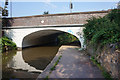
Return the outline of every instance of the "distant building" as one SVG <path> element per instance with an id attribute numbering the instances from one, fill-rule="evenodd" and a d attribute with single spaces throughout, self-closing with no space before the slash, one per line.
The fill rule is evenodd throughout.
<path id="1" fill-rule="evenodd" d="M 120 9 L 120 0 L 117 4 L 117 8 Z"/>

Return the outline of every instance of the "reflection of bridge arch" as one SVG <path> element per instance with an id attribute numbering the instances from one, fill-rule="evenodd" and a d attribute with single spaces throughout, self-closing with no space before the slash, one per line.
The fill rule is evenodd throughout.
<path id="1" fill-rule="evenodd" d="M 48 35 L 52 34 L 50 35 L 57 33 L 64 32 L 69 33 L 73 35 L 78 38 L 81 44 L 81 47 L 84 48 L 84 44 L 83 31 L 84 27 L 77 27 L 79 26 L 75 27 L 71 27 L 67 26 L 68 27 L 61 26 L 63 27 L 44 27 L 46 28 L 42 27 L 31 27 L 27 28 L 29 27 L 25 28 L 22 28 L 10 29 L 6 31 L 6 35 L 8 36 L 16 43 L 17 47 L 21 47 L 19 48 L 23 47 L 30 46 L 27 44 L 23 46 L 22 47 L 22 43 L 25 37 L 28 36 L 29 37 L 34 36 L 34 38 L 37 34 L 37 36 L 41 36 L 42 35 L 43 36 Z M 11 33 L 15 33 L 13 35 L 9 34 Z M 30 35 L 33 34 L 35 35 Z"/>

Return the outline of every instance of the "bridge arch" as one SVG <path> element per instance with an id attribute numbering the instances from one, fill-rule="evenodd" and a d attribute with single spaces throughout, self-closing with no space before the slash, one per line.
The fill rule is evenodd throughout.
<path id="1" fill-rule="evenodd" d="M 24 47 L 37 46 L 51 43 L 58 43 L 57 40 L 57 36 L 63 33 L 68 33 L 72 35 L 78 39 L 79 41 L 79 38 L 75 35 L 71 34 L 73 33 L 63 31 L 61 30 L 45 29 L 47 30 L 42 30 L 30 33 L 23 38 L 22 45 L 23 49 Z M 80 40 L 79 42 L 81 43 Z"/>
<path id="2" fill-rule="evenodd" d="M 61 31 L 64 32 L 69 33 L 73 35 L 78 38 L 81 44 L 81 48 L 85 48 L 84 43 L 83 31 L 84 27 L 67 27 L 64 26 L 60 27 L 31 27 L 27 28 L 29 27 L 25 28 L 22 28 L 10 29 L 6 31 L 6 35 L 10 38 L 16 43 L 17 47 L 20 47 L 21 48 L 26 46 L 22 46 L 22 43 L 25 37 L 26 36 L 30 35 L 32 33 L 36 33 L 37 32 L 47 30 L 45 31 L 50 30 L 55 30 L 52 32 L 54 33 L 54 31 Z M 13 35 L 10 34 L 13 33 Z"/>

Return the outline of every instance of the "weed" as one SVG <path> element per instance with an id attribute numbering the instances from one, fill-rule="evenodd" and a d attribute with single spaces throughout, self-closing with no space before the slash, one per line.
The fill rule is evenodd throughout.
<path id="1" fill-rule="evenodd" d="M 110 77 L 112 76 L 100 65 L 101 64 L 97 62 L 97 59 L 96 61 L 93 55 L 91 58 L 91 60 L 102 72 L 103 77 L 104 76 L 106 80 L 114 80 Z"/>

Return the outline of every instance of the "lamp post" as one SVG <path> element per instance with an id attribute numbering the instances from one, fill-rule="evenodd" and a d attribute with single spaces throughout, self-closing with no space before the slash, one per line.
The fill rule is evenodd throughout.
<path id="1" fill-rule="evenodd" d="M 71 0 L 70 1 L 70 13 L 72 13 L 73 5 L 71 1 Z"/>
<path id="2" fill-rule="evenodd" d="M 10 0 L 10 15 L 12 18 L 12 0 Z"/>

